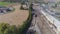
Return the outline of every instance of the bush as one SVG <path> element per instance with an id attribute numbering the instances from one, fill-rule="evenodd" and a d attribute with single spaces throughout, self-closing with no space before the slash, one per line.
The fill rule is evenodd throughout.
<path id="1" fill-rule="evenodd" d="M 13 26 L 13 25 L 10 26 L 9 24 L 5 23 L 1 23 L 0 26 L 0 34 L 17 34 L 17 27 Z"/>

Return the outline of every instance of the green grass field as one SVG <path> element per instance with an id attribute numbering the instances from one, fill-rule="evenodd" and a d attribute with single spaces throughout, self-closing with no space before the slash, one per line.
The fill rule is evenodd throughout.
<path id="1" fill-rule="evenodd" d="M 0 2 L 0 6 L 4 6 L 9 4 L 11 3 L 5 2 Z"/>

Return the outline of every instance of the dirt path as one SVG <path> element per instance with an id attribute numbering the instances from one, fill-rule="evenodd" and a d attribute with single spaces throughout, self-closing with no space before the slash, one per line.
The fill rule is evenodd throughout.
<path id="1" fill-rule="evenodd" d="M 17 25 L 15 26 L 23 24 L 23 22 L 27 19 L 29 14 L 28 11 L 29 10 L 22 10 L 18 9 L 20 8 L 20 5 L 16 5 L 12 7 L 16 8 L 15 9 L 15 11 L 13 12 L 2 15 L 0 15 L 0 23 L 3 23 L 1 22 L 5 23 L 9 23 L 11 25 Z"/>

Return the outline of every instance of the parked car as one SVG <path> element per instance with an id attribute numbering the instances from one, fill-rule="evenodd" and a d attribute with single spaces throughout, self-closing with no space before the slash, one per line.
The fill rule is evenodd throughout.
<path id="1" fill-rule="evenodd" d="M 37 15 L 34 16 L 37 17 Z"/>
<path id="2" fill-rule="evenodd" d="M 13 11 L 13 9 L 14 8 L 10 7 L 5 10 L 7 11 Z"/>

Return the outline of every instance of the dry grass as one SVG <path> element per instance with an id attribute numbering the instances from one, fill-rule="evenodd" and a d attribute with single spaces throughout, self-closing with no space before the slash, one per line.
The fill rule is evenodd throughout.
<path id="1" fill-rule="evenodd" d="M 13 6 L 16 10 L 13 12 L 2 15 L 0 15 L 0 23 L 4 22 L 5 23 L 9 23 L 11 25 L 17 25 L 15 26 L 19 25 L 22 25 L 24 21 L 28 18 L 29 13 L 28 10 L 22 10 L 18 9 L 20 8 L 20 5 L 16 5 L 14 6 Z"/>

